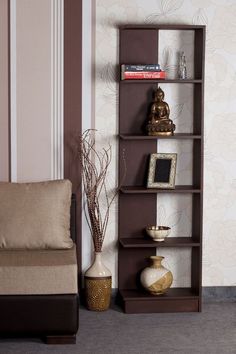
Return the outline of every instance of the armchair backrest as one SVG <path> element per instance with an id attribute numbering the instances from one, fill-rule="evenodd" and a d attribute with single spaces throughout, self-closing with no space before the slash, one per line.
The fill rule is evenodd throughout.
<path id="1" fill-rule="evenodd" d="M 72 194 L 71 209 L 70 227 L 71 237 L 75 244 L 76 242 L 77 244 L 76 229 L 76 198 L 75 194 Z"/>

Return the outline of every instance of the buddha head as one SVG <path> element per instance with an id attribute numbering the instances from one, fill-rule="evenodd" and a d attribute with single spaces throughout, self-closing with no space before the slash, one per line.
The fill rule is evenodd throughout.
<path id="1" fill-rule="evenodd" d="M 159 87 L 158 86 L 157 90 L 156 90 L 154 95 L 155 101 L 163 101 L 164 97 L 164 91 Z"/>

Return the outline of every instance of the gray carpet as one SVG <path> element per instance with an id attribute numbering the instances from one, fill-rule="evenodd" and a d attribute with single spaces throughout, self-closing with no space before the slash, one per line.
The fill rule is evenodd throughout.
<path id="1" fill-rule="evenodd" d="M 202 313 L 186 314 L 157 314 L 127 315 L 123 313 L 116 307 L 104 313 L 100 313 L 90 312 L 82 308 L 80 312 L 80 327 L 76 345 L 52 346 L 47 346 L 36 339 L 20 340 L 5 339 L 0 341 L 0 353 L 5 354 L 13 353 L 18 354 L 44 353 L 63 354 L 149 354 L 170 353 L 193 354 L 197 353 L 206 354 L 225 354 L 232 353 L 236 354 L 236 303 L 230 302 L 225 303 L 204 303 Z"/>

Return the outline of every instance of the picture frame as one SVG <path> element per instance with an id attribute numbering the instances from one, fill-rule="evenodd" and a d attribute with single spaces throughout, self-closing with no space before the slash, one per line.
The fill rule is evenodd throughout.
<path id="1" fill-rule="evenodd" d="M 147 188 L 173 189 L 175 188 L 176 165 L 177 165 L 177 153 L 154 153 L 150 155 L 149 168 L 148 173 Z"/>

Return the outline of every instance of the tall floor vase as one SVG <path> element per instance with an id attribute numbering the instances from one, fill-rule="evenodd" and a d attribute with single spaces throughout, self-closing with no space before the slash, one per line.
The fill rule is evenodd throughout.
<path id="1" fill-rule="evenodd" d="M 85 273 L 85 292 L 87 308 L 94 311 L 104 311 L 108 309 L 110 305 L 111 296 L 111 292 L 112 278 L 111 273 L 107 267 L 103 264 L 102 259 L 102 252 L 94 252 L 94 261 L 92 265 Z"/>

